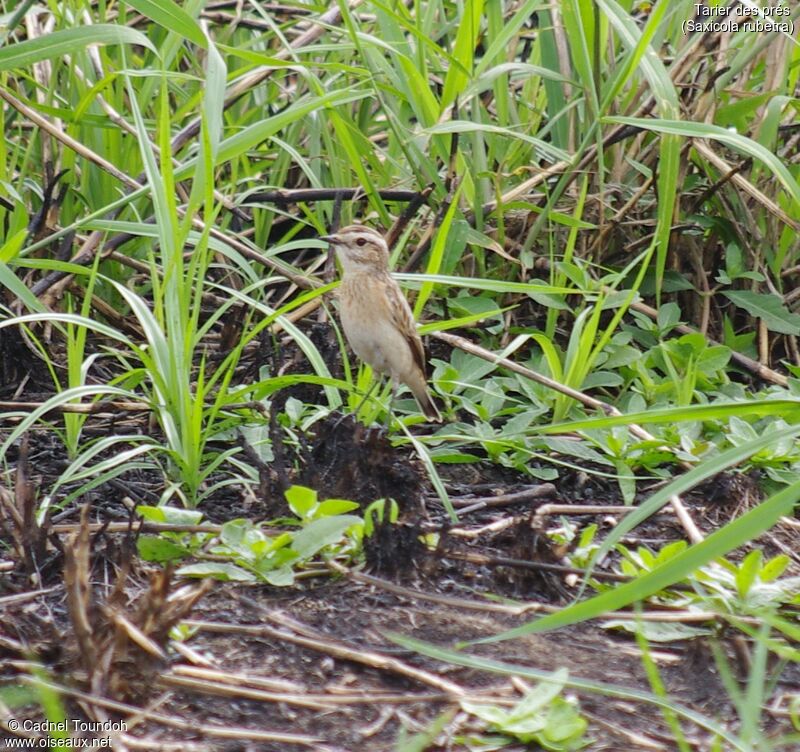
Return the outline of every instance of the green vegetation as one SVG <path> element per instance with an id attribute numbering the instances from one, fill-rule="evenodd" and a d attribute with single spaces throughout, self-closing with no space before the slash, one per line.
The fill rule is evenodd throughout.
<path id="1" fill-rule="evenodd" d="M 141 561 L 180 562 L 179 575 L 289 587 L 321 557 L 358 564 L 378 511 L 396 523 L 400 498 L 366 508 L 295 485 L 311 436 L 363 402 L 374 376 L 349 354 L 335 319 L 335 275 L 319 237 L 336 224 L 362 221 L 392 234 L 391 262 L 431 348 L 431 387 L 446 420 L 428 427 L 407 392 L 388 410 L 389 388 L 371 394 L 357 416 L 367 426 L 386 421 L 393 448 L 415 455 L 451 524 L 460 522 L 447 480 L 463 466 L 482 476 L 562 483 L 578 474 L 630 511 L 609 531 L 579 525 L 562 539 L 595 595 L 481 640 L 485 645 L 565 628 L 615 610 L 656 603 L 717 613 L 719 622 L 686 628 L 709 643 L 738 721 L 734 730 L 668 699 L 646 648 L 658 630 L 626 617 L 617 624 L 637 633 L 653 695 L 629 697 L 658 705 L 678 747 L 689 748 L 680 726 L 690 720 L 722 749 L 780 750 L 800 733 L 796 705 L 777 734 L 765 732 L 761 715 L 786 663 L 797 662 L 797 526 L 780 529 L 784 555 L 763 539 L 795 514 L 800 496 L 800 313 L 800 161 L 797 148 L 800 7 L 784 6 L 791 32 L 751 30 L 740 16 L 735 32 L 686 32 L 695 2 L 434 0 L 231 5 L 219 10 L 199 0 L 32 3 L 3 0 L 0 9 L 0 490 L 20 498 L 21 442 L 38 438 L 59 461 L 36 472 L 36 525 L 142 477 L 158 490 L 132 505 L 149 523 L 201 526 L 203 505 L 224 500 L 226 491 L 265 495 L 260 465 L 279 466 L 290 515 L 256 523 L 237 514 L 216 532 L 163 531 L 137 540 Z M 460 704 L 493 732 L 550 749 L 576 749 L 586 724 L 572 705 L 556 696 L 562 687 L 619 695 L 560 677 L 510 710 Z M 716 522 L 695 519 L 681 495 L 723 475 L 753 490 L 729 493 Z M 627 545 L 625 536 L 663 509 L 674 510 L 683 540 L 651 547 Z M 749 643 L 753 661 L 744 679 L 729 667 L 720 624 Z M 557 713 L 573 734 L 547 736 L 547 713 Z M 593 578 L 601 565 L 631 578 L 618 586 Z M 0 554 L 12 550 L 11 536 L 0 527 Z M 459 654 L 440 651 L 434 657 L 457 663 Z"/>
<path id="2" fill-rule="evenodd" d="M 559 696 L 563 689 L 567 678 L 567 672 L 562 670 L 555 673 L 548 682 L 544 682 L 529 691 L 515 706 L 508 710 L 489 705 L 466 701 L 461 702 L 462 709 L 488 723 L 490 729 L 528 744 L 536 743 L 546 750 L 557 752 L 580 749 L 589 744 L 583 736 L 588 722 L 580 716 L 575 702 L 571 702 Z M 487 749 L 502 749 L 508 743 L 502 738 L 493 742 L 483 740 L 463 741 L 468 748 Z"/>
<path id="3" fill-rule="evenodd" d="M 204 532 L 192 533 L 167 531 L 157 535 L 142 535 L 137 540 L 139 554 L 146 560 L 160 562 L 174 561 L 204 554 L 204 544 L 211 543 L 208 553 L 212 561 L 183 565 L 176 573 L 188 577 L 212 577 L 225 581 L 261 581 L 277 586 L 293 585 L 295 573 L 321 554 L 327 557 L 336 557 L 346 564 L 361 558 L 363 538 L 374 533 L 375 519 L 384 522 L 384 500 L 376 500 L 365 511 L 363 517 L 348 513 L 360 508 L 356 502 L 331 498 L 320 502 L 312 489 L 294 485 L 285 492 L 288 506 L 296 518 L 276 519 L 271 524 L 291 527 L 300 526 L 300 531 L 272 534 L 246 519 L 235 519 L 225 523 L 217 536 Z M 140 507 L 136 510 L 144 519 L 164 525 L 200 525 L 203 516 L 200 512 L 169 507 Z M 397 521 L 396 503 L 392 502 L 386 524 Z"/>

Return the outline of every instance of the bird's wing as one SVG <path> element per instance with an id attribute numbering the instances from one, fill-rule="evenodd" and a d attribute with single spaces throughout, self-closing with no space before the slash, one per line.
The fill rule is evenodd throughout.
<path id="1" fill-rule="evenodd" d="M 427 374 L 427 362 L 424 347 L 421 339 L 418 334 L 412 311 L 404 295 L 393 278 L 389 277 L 384 281 L 385 295 L 392 321 L 408 343 L 414 361 L 424 375 Z"/>

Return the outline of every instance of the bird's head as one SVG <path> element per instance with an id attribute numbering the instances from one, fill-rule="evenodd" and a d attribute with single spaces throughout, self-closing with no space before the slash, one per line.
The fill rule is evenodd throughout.
<path id="1" fill-rule="evenodd" d="M 335 250 L 345 273 L 361 271 L 384 271 L 388 269 L 389 256 L 388 247 L 382 235 L 372 228 L 360 225 L 351 225 L 341 229 L 335 233 L 320 237 L 329 242 Z"/>

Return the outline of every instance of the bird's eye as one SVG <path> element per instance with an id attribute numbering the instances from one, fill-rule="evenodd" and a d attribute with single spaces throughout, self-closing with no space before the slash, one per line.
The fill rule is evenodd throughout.
<path id="1" fill-rule="evenodd" d="M 356 244 L 359 246 L 364 246 L 366 243 L 366 239 L 362 237 L 363 238 L 359 238 L 356 240 Z"/>

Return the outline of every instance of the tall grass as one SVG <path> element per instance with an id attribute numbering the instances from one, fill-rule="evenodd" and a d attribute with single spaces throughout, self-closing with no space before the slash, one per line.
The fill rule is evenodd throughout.
<path id="1" fill-rule="evenodd" d="M 130 0 L 122 6 L 76 2 L 37 7 L 2 2 L 0 201 L 0 334 L 20 326 L 54 384 L 37 409 L 13 411 L 0 450 L 1 459 L 24 431 L 46 420 L 64 441 L 69 467 L 45 494 L 48 504 L 63 505 L 118 474 L 145 467 L 163 475 L 163 499 L 195 505 L 225 482 L 245 482 L 230 431 L 252 417 L 251 406 L 294 384 L 315 384 L 323 414 L 367 386 L 349 366 L 339 381 L 302 321 L 328 294 L 318 234 L 333 222 L 366 221 L 388 229 L 405 208 L 381 197 L 382 188 L 431 189 L 427 203 L 408 223 L 392 255 L 399 272 L 418 242 L 430 244 L 414 274 L 400 274 L 429 333 L 458 326 L 499 356 L 513 357 L 576 390 L 590 389 L 634 412 L 659 414 L 657 448 L 697 468 L 673 483 L 673 491 L 757 456 L 781 437 L 794 446 L 795 427 L 771 429 L 769 403 L 786 391 L 763 393 L 746 419 L 763 433 L 747 443 L 732 436 L 730 403 L 751 398 L 728 375 L 695 340 L 664 350 L 679 319 L 751 357 L 773 351 L 798 363 L 798 317 L 788 309 L 800 264 L 798 162 L 792 151 L 799 67 L 796 42 L 782 33 L 686 34 L 682 23 L 696 12 L 691 1 L 644 6 L 614 0 L 504 3 L 479 0 L 341 3 L 326 9 L 302 2 L 276 13 L 254 2 L 221 23 L 198 1 Z M 483 457 L 529 472 L 530 457 L 547 457 L 549 431 L 607 431 L 642 415 L 579 424 L 587 411 L 571 397 L 547 391 L 500 369 L 453 357 L 436 362 L 434 382 L 456 422 L 433 435 L 412 435 L 413 418 L 395 425 L 394 439 L 411 443 L 424 458 L 438 493 L 448 502 L 434 459 L 468 461 Z M 85 434 L 85 415 L 52 410 L 102 398 L 147 402 L 156 420 L 140 433 L 98 440 Z M 743 524 L 763 532 L 794 504 L 795 484 L 673 563 L 671 579 L 745 541 Z M 267 333 L 302 353 L 306 374 L 242 378 L 242 361 Z M 249 203 L 253 192 L 301 187 L 364 189 L 334 217 L 334 201 Z M 621 477 L 669 475 L 662 460 L 646 461 L 611 438 L 602 461 Z M 678 300 L 681 315 L 650 330 L 630 313 L 645 295 Z M 531 630 L 592 615 L 607 602 L 589 602 Z M 608 540 L 647 516 L 670 496 L 666 490 L 652 498 Z M 54 176 L 66 168 L 68 189 L 58 201 L 45 200 Z M 617 606 L 653 592 L 641 581 L 638 588 L 619 588 Z M 721 405 L 716 415 L 691 411 Z"/>

